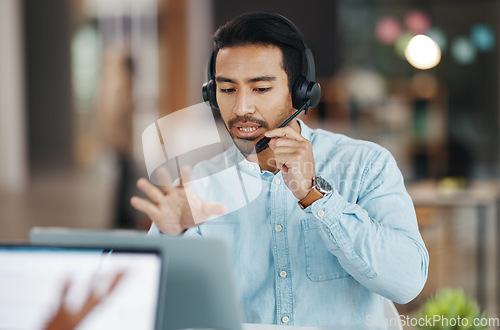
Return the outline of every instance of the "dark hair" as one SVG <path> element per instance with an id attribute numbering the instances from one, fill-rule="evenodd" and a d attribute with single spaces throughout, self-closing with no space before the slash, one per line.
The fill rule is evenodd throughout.
<path id="1" fill-rule="evenodd" d="M 297 77 L 302 74 L 302 70 L 304 58 L 304 47 L 302 37 L 299 32 L 292 28 L 285 20 L 276 14 L 264 12 L 251 12 L 240 15 L 218 28 L 214 35 L 214 43 L 213 50 L 215 55 L 220 49 L 234 46 L 255 45 L 273 45 L 279 47 L 282 53 L 283 59 L 283 68 L 287 75 L 288 79 L 289 90 L 292 91 L 292 86 Z M 213 59 L 214 63 L 213 67 L 215 71 L 215 60 L 216 56 Z"/>

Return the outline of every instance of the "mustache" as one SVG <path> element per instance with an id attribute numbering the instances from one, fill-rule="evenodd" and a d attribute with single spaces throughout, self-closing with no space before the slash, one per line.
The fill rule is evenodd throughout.
<path id="1" fill-rule="evenodd" d="M 268 124 L 264 121 L 260 119 L 256 118 L 253 117 L 249 115 L 244 115 L 246 116 L 237 116 L 228 121 L 228 127 L 232 127 L 236 122 L 240 122 L 247 123 L 247 122 L 254 123 L 265 128 L 268 128 Z"/>

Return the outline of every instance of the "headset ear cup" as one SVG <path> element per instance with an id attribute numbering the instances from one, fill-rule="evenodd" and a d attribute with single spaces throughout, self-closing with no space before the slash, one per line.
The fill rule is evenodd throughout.
<path id="1" fill-rule="evenodd" d="M 202 91 L 203 101 L 208 102 L 211 107 L 215 109 L 219 110 L 216 97 L 216 84 L 212 79 L 205 83 L 202 87 Z"/>
<path id="2" fill-rule="evenodd" d="M 307 100 L 306 98 L 307 88 L 307 84 L 303 83 L 308 80 L 303 76 L 299 76 L 295 81 L 292 87 L 292 104 L 295 109 L 298 109 L 302 107 Z"/>
<path id="3" fill-rule="evenodd" d="M 309 82 L 307 90 L 307 93 L 306 98 L 309 100 L 310 104 L 309 106 L 312 108 L 316 107 L 319 103 L 321 96 L 321 88 L 319 83 L 313 82 Z"/>
<path id="4" fill-rule="evenodd" d="M 202 95 L 204 102 L 209 103 L 210 103 L 208 93 L 208 82 L 207 82 L 202 85 Z"/>
<path id="5" fill-rule="evenodd" d="M 297 109 L 301 108 L 304 104 L 309 103 L 309 107 L 312 108 L 316 107 L 318 105 L 321 95 L 321 89 L 319 84 L 315 82 L 311 82 L 303 76 L 299 76 L 296 80 L 293 86 L 292 99 L 293 108 Z"/>

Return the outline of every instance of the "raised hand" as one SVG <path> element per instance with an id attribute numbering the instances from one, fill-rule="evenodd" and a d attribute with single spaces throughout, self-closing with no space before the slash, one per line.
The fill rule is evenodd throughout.
<path id="1" fill-rule="evenodd" d="M 137 185 L 139 189 L 145 193 L 148 199 L 141 198 L 136 196 L 132 197 L 131 201 L 131 205 L 138 210 L 146 214 L 156 225 L 161 232 L 173 235 L 177 235 L 192 227 L 196 226 L 205 221 L 212 215 L 222 215 L 227 213 L 227 207 L 220 203 L 215 203 L 204 201 L 197 195 L 192 186 L 191 179 L 191 170 L 188 166 L 181 169 L 181 176 L 179 184 L 175 187 L 167 170 L 163 168 L 158 169 L 157 172 L 162 185 L 160 189 L 146 179 L 142 178 L 138 180 Z"/>
<path id="2" fill-rule="evenodd" d="M 311 142 L 306 139 L 298 132 L 288 126 L 283 128 L 278 128 L 267 132 L 264 134 L 272 140 L 268 143 L 274 154 L 277 168 L 282 171 L 282 175 L 284 182 L 298 200 L 302 200 L 309 192 L 312 188 L 312 180 L 315 176 L 315 168 L 314 159 Z"/>

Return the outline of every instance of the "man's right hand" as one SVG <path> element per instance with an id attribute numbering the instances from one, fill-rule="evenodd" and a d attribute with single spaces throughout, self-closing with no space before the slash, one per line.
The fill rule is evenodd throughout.
<path id="1" fill-rule="evenodd" d="M 227 213 L 227 207 L 220 203 L 213 203 L 202 200 L 194 191 L 190 180 L 191 170 L 187 167 L 181 168 L 181 178 L 178 186 L 173 186 L 168 171 L 163 168 L 157 170 L 162 187 L 161 190 L 146 179 L 142 178 L 138 180 L 137 187 L 149 198 L 146 199 L 135 196 L 131 198 L 131 205 L 138 210 L 146 214 L 156 225 L 161 232 L 172 235 L 176 235 L 180 234 L 189 228 L 194 227 L 207 220 L 212 215 L 222 215 Z"/>

